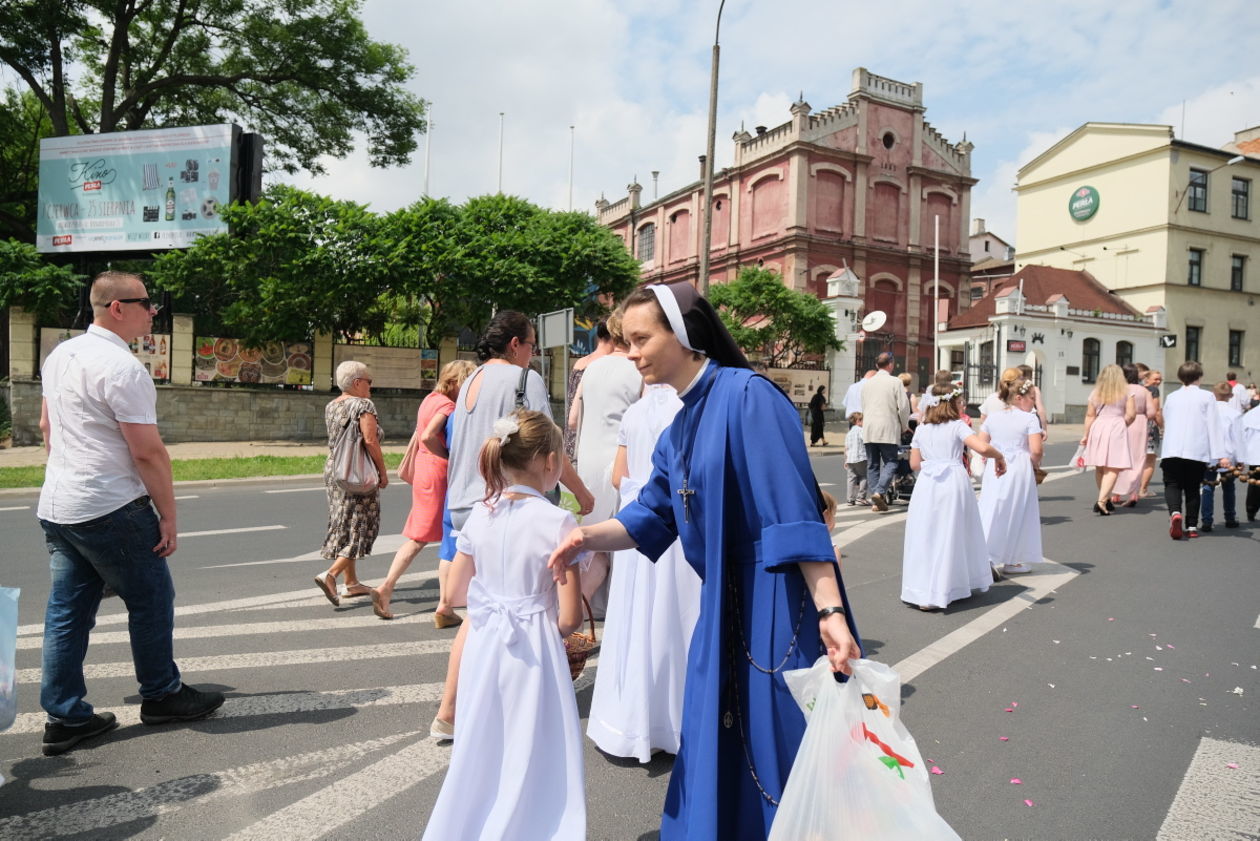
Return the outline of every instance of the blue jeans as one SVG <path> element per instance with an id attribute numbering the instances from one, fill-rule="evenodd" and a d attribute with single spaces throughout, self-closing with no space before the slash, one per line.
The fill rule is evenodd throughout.
<path id="1" fill-rule="evenodd" d="M 82 665 L 105 584 L 109 585 L 122 599 L 127 608 L 132 657 L 142 698 L 157 699 L 181 688 L 180 674 L 173 658 L 174 589 L 167 561 L 152 551 L 159 540 L 158 519 L 146 495 L 100 518 L 68 526 L 40 520 L 49 553 L 52 582 L 45 615 L 41 704 L 51 721 L 75 724 L 93 716 L 93 707 L 83 699 L 87 694 Z"/>
<path id="2" fill-rule="evenodd" d="M 1233 522 L 1237 521 L 1236 510 L 1236 482 L 1232 476 L 1226 477 L 1218 473 L 1215 467 L 1209 467 L 1204 476 L 1204 482 L 1210 482 L 1220 479 L 1220 484 L 1224 518 L 1226 522 Z M 1209 484 L 1204 484 L 1201 491 L 1201 521 L 1203 525 L 1211 526 L 1213 522 L 1214 506 L 1214 494 L 1215 488 Z"/>
<path id="3" fill-rule="evenodd" d="M 885 494 L 897 468 L 898 458 L 898 445 L 894 443 L 889 444 L 879 443 L 866 443 L 865 447 L 867 455 L 868 475 L 868 489 L 871 494 Z"/>

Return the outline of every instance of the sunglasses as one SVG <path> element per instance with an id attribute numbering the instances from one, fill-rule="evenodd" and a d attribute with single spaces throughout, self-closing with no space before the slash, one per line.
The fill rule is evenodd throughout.
<path id="1" fill-rule="evenodd" d="M 153 309 L 155 312 L 161 309 L 161 304 L 154 304 L 152 299 L 148 297 L 140 298 L 113 299 L 120 303 L 135 303 L 140 305 L 147 309 Z"/>

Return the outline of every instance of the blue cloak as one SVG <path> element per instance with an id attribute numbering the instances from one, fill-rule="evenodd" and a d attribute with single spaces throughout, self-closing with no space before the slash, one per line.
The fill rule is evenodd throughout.
<path id="1" fill-rule="evenodd" d="M 654 560 L 680 537 L 685 557 L 702 578 L 701 609 L 689 650 L 681 744 L 667 794 L 660 835 L 662 841 L 740 841 L 767 837 L 806 724 L 781 675 L 786 670 L 810 667 L 822 652 L 817 615 L 797 563 L 815 561 L 836 563 L 829 533 L 821 520 L 816 483 L 807 457 L 798 411 L 774 384 L 746 369 L 724 368 L 711 362 L 700 381 L 682 398 L 684 406 L 654 450 L 654 472 L 636 501 L 616 515 L 644 554 Z M 695 492 L 684 506 L 683 478 Z M 769 675 L 749 664 L 748 658 L 775 672 Z M 841 581 L 840 589 L 847 611 L 848 601 Z"/>

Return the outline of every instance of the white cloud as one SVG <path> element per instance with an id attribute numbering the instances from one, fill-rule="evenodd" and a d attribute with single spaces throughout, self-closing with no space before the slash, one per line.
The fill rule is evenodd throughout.
<path id="1" fill-rule="evenodd" d="M 1014 175 L 1018 167 L 1086 120 L 1180 123 L 1180 101 L 1187 99 L 1187 136 L 1218 147 L 1245 125 L 1260 122 L 1260 82 L 1254 75 L 1237 79 L 1235 68 L 1254 66 L 1254 38 L 1213 36 L 1204 49 L 1188 33 L 1246 33 L 1260 30 L 1260 5 L 1248 0 L 1137 0 L 1113 5 L 1087 0 L 1015 3 L 1004 0 L 979 0 L 960 6 L 922 0 L 892 0 L 873 6 L 811 0 L 728 0 L 723 20 L 716 165 L 731 162 L 731 134 L 741 126 L 776 126 L 790 119 L 788 108 L 801 91 L 817 111 L 845 101 L 855 66 L 907 82 L 923 81 L 929 121 L 953 142 L 965 135 L 974 143 L 972 212 L 1003 238 L 1014 238 Z M 498 165 L 498 114 L 505 111 L 504 190 L 557 209 L 568 206 L 569 125 L 575 128 L 574 207 L 589 210 L 602 193 L 615 202 L 635 175 L 650 197 L 652 170 L 658 170 L 661 195 L 697 180 L 704 143 L 715 3 L 680 0 L 485 0 L 475 4 L 420 0 L 366 0 L 362 15 L 373 37 L 407 46 L 418 71 L 411 89 L 436 103 L 430 191 L 457 200 L 495 190 Z M 373 171 L 362 153 L 330 164 L 327 179 L 296 178 L 303 186 L 389 210 L 418 198 L 423 182 L 423 146 L 411 167 Z"/>

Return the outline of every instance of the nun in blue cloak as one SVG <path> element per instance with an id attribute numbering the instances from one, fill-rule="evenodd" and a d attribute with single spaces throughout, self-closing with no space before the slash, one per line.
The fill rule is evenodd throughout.
<path id="1" fill-rule="evenodd" d="M 702 578 L 701 611 L 689 648 L 681 743 L 666 797 L 660 836 L 663 841 L 746 841 L 766 839 L 805 728 L 804 718 L 784 683 L 783 672 L 808 667 L 825 652 L 835 672 L 849 672 L 848 660 L 862 655 L 827 528 L 822 524 L 820 493 L 807 456 L 798 411 L 775 385 L 752 370 L 708 302 L 686 283 L 649 285 L 631 294 L 623 305 L 623 327 L 633 360 L 647 383 L 669 383 L 685 404 L 656 445 L 653 474 L 637 500 L 609 521 L 574 530 L 552 555 L 551 567 L 558 571 L 579 552 L 635 548 L 654 560 L 680 537 L 686 559 Z"/>

